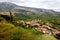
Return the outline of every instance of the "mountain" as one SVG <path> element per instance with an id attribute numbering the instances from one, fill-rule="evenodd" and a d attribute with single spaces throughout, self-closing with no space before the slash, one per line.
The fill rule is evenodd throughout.
<path id="1" fill-rule="evenodd" d="M 17 7 L 17 5 L 12 3 L 6 2 L 0 2 L 0 11 L 9 11 L 16 7 Z"/>
<path id="2" fill-rule="evenodd" d="M 53 10 L 47 9 L 37 8 L 33 8 L 29 7 L 19 6 L 15 4 L 7 2 L 0 2 L 0 12 L 3 11 L 7 11 L 20 12 L 28 12 L 41 13 L 50 13 L 54 14 L 57 13 Z"/>

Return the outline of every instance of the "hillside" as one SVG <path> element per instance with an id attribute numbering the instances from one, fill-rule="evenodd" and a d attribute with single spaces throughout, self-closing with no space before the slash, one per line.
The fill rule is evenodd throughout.
<path id="1" fill-rule="evenodd" d="M 21 20 L 32 20 L 32 19 L 40 19 L 43 20 L 45 23 L 47 21 L 53 23 L 53 24 L 59 25 L 60 24 L 59 22 L 60 22 L 60 12 L 57 12 L 53 10 L 50 10 L 50 9 L 42 9 L 42 8 L 31 8 L 31 7 L 18 6 L 19 5 L 13 4 L 13 3 L 9 3 L 9 2 L 0 2 L 0 15 L 1 13 L 6 14 L 6 13 L 9 14 L 9 11 L 11 11 L 12 13 L 15 13 L 17 15 L 14 17 L 16 20 L 20 20 L 21 19 Z M 55 22 L 55 21 L 57 21 Z M 16 18 L 15 17 L 16 17 Z M 30 18 L 30 19 L 29 18 Z"/>
<path id="2" fill-rule="evenodd" d="M 33 8 L 29 7 L 19 6 L 15 4 L 7 2 L 0 2 L 0 40 L 60 40 L 60 12 L 57 12 L 53 10 L 40 8 Z M 3 14 L 4 14 L 4 15 L 3 16 Z M 14 15 L 14 16 L 13 17 L 13 15 Z"/>
<path id="3" fill-rule="evenodd" d="M 43 34 L 36 31 L 37 30 L 31 29 L 31 30 L 23 28 L 19 26 L 18 28 L 18 26 L 14 26 L 14 25 L 10 23 L 4 23 L 6 22 L 1 23 L 0 21 L 0 31 L 1 29 L 0 34 L 0 40 L 58 40 L 52 36 L 48 35 L 44 35 L 46 34 L 42 35 Z M 47 39 L 47 37 L 48 37 L 48 38 Z"/>
<path id="4" fill-rule="evenodd" d="M 12 3 L 6 2 L 0 2 L 0 11 L 9 11 L 16 7 L 17 7 L 17 5 Z"/>
<path id="5" fill-rule="evenodd" d="M 29 7 L 19 6 L 15 4 L 7 2 L 0 2 L 0 11 L 14 11 L 20 12 L 20 10 L 30 11 L 33 12 L 38 13 L 42 13 L 40 12 L 44 13 L 48 12 L 49 13 L 53 13 L 54 15 L 55 11 L 53 10 L 47 9 L 37 8 L 33 8 Z M 19 11 L 17 11 L 17 10 L 18 10 Z"/>

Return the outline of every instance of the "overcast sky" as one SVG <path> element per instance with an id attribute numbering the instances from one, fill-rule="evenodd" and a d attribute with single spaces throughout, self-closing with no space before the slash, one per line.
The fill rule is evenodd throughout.
<path id="1" fill-rule="evenodd" d="M 21 6 L 26 6 L 31 7 L 42 8 L 49 9 L 53 9 L 59 11 L 60 11 L 60 0 L 0 0 L 0 2 L 11 2 Z"/>

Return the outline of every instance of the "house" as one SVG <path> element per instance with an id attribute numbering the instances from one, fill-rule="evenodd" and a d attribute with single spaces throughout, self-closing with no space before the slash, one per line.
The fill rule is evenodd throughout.
<path id="1" fill-rule="evenodd" d="M 37 31 L 41 32 L 45 34 L 48 34 L 50 32 L 47 28 L 43 26 L 39 26 Z"/>
<path id="2" fill-rule="evenodd" d="M 30 21 L 26 22 L 27 27 L 33 28 L 34 27 L 39 27 L 41 25 L 36 21 Z"/>

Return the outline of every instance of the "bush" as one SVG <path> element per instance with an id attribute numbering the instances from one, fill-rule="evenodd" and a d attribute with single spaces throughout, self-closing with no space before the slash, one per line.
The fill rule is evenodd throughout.
<path id="1" fill-rule="evenodd" d="M 0 22 L 3 21 L 5 21 L 5 19 L 1 17 L 0 18 Z"/>
<path id="2" fill-rule="evenodd" d="M 14 27 L 14 25 L 9 23 L 4 22 L 0 22 L 0 40 L 9 40 L 10 38 L 11 33 L 12 34 Z"/>

